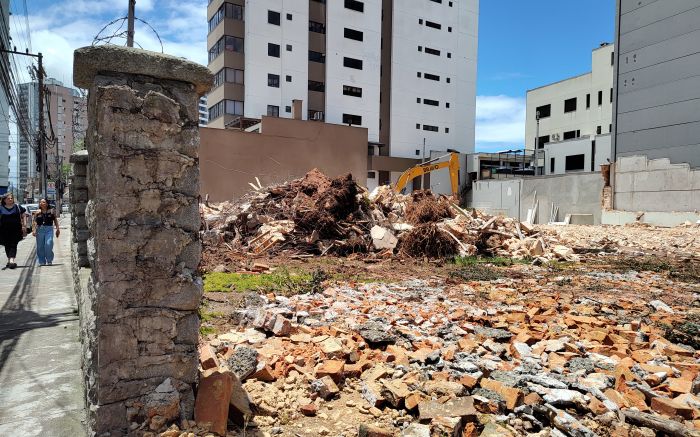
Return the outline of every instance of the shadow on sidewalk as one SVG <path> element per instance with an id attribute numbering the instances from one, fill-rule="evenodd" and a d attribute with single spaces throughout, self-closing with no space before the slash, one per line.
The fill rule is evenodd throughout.
<path id="1" fill-rule="evenodd" d="M 37 248 L 33 247 L 26 258 L 29 262 L 22 269 L 16 284 L 11 291 L 6 301 L 0 310 L 0 374 L 17 345 L 23 333 L 33 329 L 57 326 L 59 322 L 66 320 L 66 316 L 74 313 L 41 315 L 32 310 L 31 306 L 35 296 L 32 284 L 32 277 L 36 267 L 35 260 Z"/>

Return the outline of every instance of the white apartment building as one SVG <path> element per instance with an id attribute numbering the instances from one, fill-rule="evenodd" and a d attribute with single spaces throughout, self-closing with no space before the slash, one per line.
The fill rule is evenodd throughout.
<path id="1" fill-rule="evenodd" d="M 563 142 L 586 136 L 610 134 L 612 126 L 612 114 L 614 59 L 614 46 L 610 44 L 603 44 L 592 52 L 592 72 L 527 91 L 526 139 L 525 148 L 531 150 L 544 148 L 547 143 Z M 539 129 L 536 118 L 539 111 Z M 567 147 L 564 142 L 560 147 Z M 539 130 L 539 142 L 537 140 Z"/>
<path id="2" fill-rule="evenodd" d="M 457 150 L 466 153 L 474 152 L 474 132 L 479 2 L 474 0 L 211 0 L 208 7 L 209 29 L 209 67 L 215 75 L 215 86 L 208 96 L 208 128 L 245 127 L 263 116 L 291 117 L 293 100 L 302 100 L 302 119 L 368 128 L 368 141 L 376 154 L 403 159 L 392 165 L 372 167 L 368 172 L 369 185 L 390 182 L 412 162 L 423 158 L 424 144 L 426 157 L 433 151 Z"/>

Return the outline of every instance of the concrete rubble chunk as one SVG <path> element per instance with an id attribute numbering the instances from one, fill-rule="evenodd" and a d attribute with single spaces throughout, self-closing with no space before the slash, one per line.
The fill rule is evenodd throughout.
<path id="1" fill-rule="evenodd" d="M 340 391 L 338 387 L 333 380 L 333 379 L 328 376 L 325 376 L 313 381 L 311 384 L 311 390 L 319 394 L 322 398 L 327 400 L 332 398 L 336 396 Z"/>
<path id="2" fill-rule="evenodd" d="M 431 437 L 431 433 L 430 426 L 428 425 L 416 423 L 412 423 L 404 429 L 401 433 L 401 437 Z"/>
<path id="3" fill-rule="evenodd" d="M 391 344 L 395 343 L 396 339 L 394 335 L 390 332 L 390 328 L 376 322 L 369 322 L 360 326 L 358 330 L 359 333 L 367 343 L 374 345 Z"/>
<path id="4" fill-rule="evenodd" d="M 380 226 L 376 225 L 371 228 L 370 234 L 372 239 L 373 246 L 377 250 L 384 250 L 388 249 L 391 250 L 395 249 L 398 243 L 398 238 L 389 230 Z"/>
<path id="5" fill-rule="evenodd" d="M 668 305 L 664 302 L 660 300 L 654 300 L 650 302 L 649 303 L 649 304 L 653 309 L 657 311 L 661 311 L 672 314 L 674 313 L 674 310 Z"/>
<path id="6" fill-rule="evenodd" d="M 474 406 L 473 398 L 469 397 L 460 397 L 443 403 L 436 401 L 426 401 L 419 403 L 418 407 L 419 411 L 419 416 L 421 420 L 432 419 L 439 417 L 467 417 L 476 416 L 477 412 Z"/>
<path id="7" fill-rule="evenodd" d="M 229 369 L 242 381 L 244 381 L 256 371 L 258 362 L 258 352 L 254 349 L 247 347 L 238 347 L 231 356 L 227 359 L 226 363 Z"/>

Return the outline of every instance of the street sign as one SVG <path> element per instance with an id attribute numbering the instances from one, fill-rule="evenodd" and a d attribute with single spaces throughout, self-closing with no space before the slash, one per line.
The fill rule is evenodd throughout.
<path id="1" fill-rule="evenodd" d="M 53 181 L 47 181 L 47 200 L 55 200 L 56 192 L 56 183 Z"/>

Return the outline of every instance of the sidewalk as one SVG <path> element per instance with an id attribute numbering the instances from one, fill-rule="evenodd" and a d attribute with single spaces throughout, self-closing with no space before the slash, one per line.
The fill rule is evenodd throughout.
<path id="1" fill-rule="evenodd" d="M 19 244 L 17 262 L 18 268 L 14 270 L 2 268 L 0 272 L 0 435 L 69 437 L 85 435 L 84 424 L 84 411 L 77 306 L 72 283 L 70 261 L 70 215 L 63 215 L 61 219 L 61 237 L 55 240 L 55 257 L 53 266 L 38 267 L 35 256 L 35 241 L 31 234 Z M 0 267 L 6 264 L 5 252 L 0 248 Z"/>

